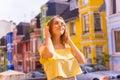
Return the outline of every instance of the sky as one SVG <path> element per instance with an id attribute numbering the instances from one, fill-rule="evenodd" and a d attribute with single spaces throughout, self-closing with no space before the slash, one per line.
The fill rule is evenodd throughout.
<path id="1" fill-rule="evenodd" d="M 12 21 L 16 23 L 17 24 L 19 24 L 21 22 L 30 22 L 30 19 L 34 18 L 39 12 L 40 14 L 40 7 L 48 1 L 49 0 L 0 0 L 0 20 Z"/>

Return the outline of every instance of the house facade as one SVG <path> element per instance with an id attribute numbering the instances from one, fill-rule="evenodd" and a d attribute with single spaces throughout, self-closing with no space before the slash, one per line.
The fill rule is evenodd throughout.
<path id="1" fill-rule="evenodd" d="M 107 16 L 106 15 L 107 23 L 107 27 L 108 39 L 109 53 L 111 55 L 110 62 L 110 68 L 113 70 L 117 70 L 118 71 L 119 70 L 120 72 L 120 67 L 119 69 L 120 65 L 120 36 L 119 38 L 120 32 L 120 7 L 119 3 L 120 1 L 118 0 L 105 0 L 106 4 L 106 8 Z"/>
<path id="2" fill-rule="evenodd" d="M 38 20 L 37 20 L 37 16 L 34 20 L 33 18 L 30 23 L 26 23 L 22 22 L 19 24 L 17 26 L 14 30 L 13 32 L 13 36 L 14 52 L 13 50 L 14 54 L 13 57 L 15 70 L 20 71 L 27 72 L 36 70 L 40 71 L 42 68 L 42 67 L 39 61 L 39 54 L 37 50 L 37 47 L 40 43 L 40 27 L 38 23 L 37 25 L 37 21 L 40 21 Z"/>
<path id="3" fill-rule="evenodd" d="M 0 20 L 0 28 L 3 28 L 1 29 L 0 30 L 0 38 L 1 38 L 7 34 L 8 33 L 13 31 L 13 28 L 17 27 L 15 26 L 17 25 L 13 22 L 12 21 Z"/>
<path id="4" fill-rule="evenodd" d="M 80 46 L 80 48 L 84 54 L 86 58 L 87 63 L 95 63 L 106 64 L 104 65 L 109 66 L 108 61 L 108 59 L 106 59 L 106 62 L 101 60 L 103 58 L 99 59 L 100 56 L 108 55 L 108 52 L 107 37 L 106 20 L 105 17 L 106 17 L 105 12 L 100 12 L 99 10 L 100 6 L 104 4 L 104 0 L 79 0 L 79 19 L 80 24 L 78 29 L 76 30 L 79 30 Z M 106 63 L 103 63 L 104 62 Z"/>

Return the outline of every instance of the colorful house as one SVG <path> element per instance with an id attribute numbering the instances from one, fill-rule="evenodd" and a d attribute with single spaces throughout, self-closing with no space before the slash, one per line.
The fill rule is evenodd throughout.
<path id="1" fill-rule="evenodd" d="M 15 29 L 14 29 L 13 33 L 13 37 L 14 51 L 13 59 L 14 61 L 15 70 L 19 71 L 30 72 L 28 71 L 38 70 L 38 72 L 41 68 L 41 64 L 39 62 L 39 54 L 37 50 L 37 47 L 40 43 L 40 25 L 38 24 L 36 24 L 40 21 L 36 19 L 39 19 L 39 17 L 35 17 L 37 18 L 31 20 L 31 23 L 27 23 L 23 22 L 19 23 Z"/>
<path id="2" fill-rule="evenodd" d="M 106 14 L 105 10 L 103 11 L 101 11 L 99 10 L 102 5 L 104 4 L 104 0 L 99 1 L 93 0 L 94 1 L 88 0 L 68 0 L 68 1 L 70 4 L 70 6 L 65 10 L 63 14 L 60 15 L 65 19 L 65 20 L 67 24 L 69 35 L 70 33 L 71 38 L 77 47 L 82 51 L 86 58 L 87 63 L 94 63 L 106 64 L 108 67 L 108 56 L 107 39 L 106 24 L 106 20 L 105 18 Z M 105 59 L 107 62 L 103 63 L 102 63 L 104 59 L 105 57 Z M 99 60 L 100 56 L 103 57 L 103 59 Z M 107 59 L 106 57 L 107 55 Z"/>
<path id="3" fill-rule="evenodd" d="M 119 70 L 120 72 L 120 35 L 119 37 L 120 33 L 120 3 L 119 5 L 120 1 L 120 0 L 105 0 L 106 2 L 106 7 L 107 17 L 106 15 L 107 23 L 107 28 L 108 38 L 109 52 L 110 56 L 111 54 L 110 63 L 110 68 L 113 70 L 117 70 L 118 71 Z"/>
<path id="4" fill-rule="evenodd" d="M 87 63 L 98 63 L 103 64 L 107 66 L 108 66 L 108 57 L 109 59 L 108 52 L 107 36 L 106 23 L 106 18 L 105 20 L 106 15 L 105 12 L 100 12 L 99 9 L 101 6 L 102 5 L 104 4 L 104 0 L 79 0 L 79 24 L 80 24 L 78 28 L 75 30 L 78 30 L 78 35 L 80 47 L 79 47 L 80 49 L 84 54 L 86 58 Z M 77 37 L 76 40 L 77 42 Z"/>

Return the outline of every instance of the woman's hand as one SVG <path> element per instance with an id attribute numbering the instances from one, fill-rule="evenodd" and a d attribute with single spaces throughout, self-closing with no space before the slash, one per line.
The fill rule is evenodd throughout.
<path id="1" fill-rule="evenodd" d="M 66 43 L 68 44 L 72 41 L 69 34 L 68 33 L 67 31 L 65 35 L 67 36 Z"/>
<path id="2" fill-rule="evenodd" d="M 44 30 L 45 34 L 45 39 L 47 39 L 51 37 L 50 34 L 48 25 L 47 28 L 46 26 Z"/>
<path id="3" fill-rule="evenodd" d="M 44 42 L 43 48 L 41 52 L 43 57 L 48 58 L 54 57 L 53 56 L 55 52 L 52 42 L 51 37 L 49 30 L 49 27 L 47 25 L 44 29 L 45 40 L 45 44 Z"/>

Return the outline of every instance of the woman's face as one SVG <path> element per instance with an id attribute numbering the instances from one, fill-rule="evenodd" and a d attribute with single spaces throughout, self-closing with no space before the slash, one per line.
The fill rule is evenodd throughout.
<path id="1" fill-rule="evenodd" d="M 52 29 L 54 35 L 60 36 L 64 33 L 65 29 L 65 24 L 63 20 L 59 18 L 54 18 L 53 22 Z"/>

